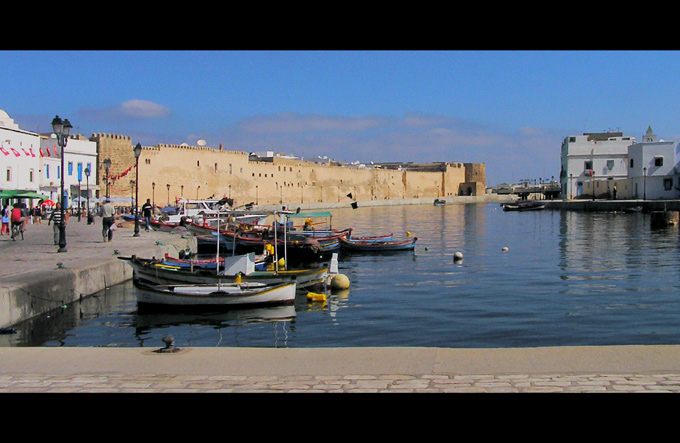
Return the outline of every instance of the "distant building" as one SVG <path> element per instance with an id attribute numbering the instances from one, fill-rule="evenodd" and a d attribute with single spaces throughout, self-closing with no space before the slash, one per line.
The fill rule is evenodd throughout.
<path id="1" fill-rule="evenodd" d="M 616 188 L 616 199 L 680 199 L 680 177 L 679 173 L 680 143 L 669 141 L 660 141 L 649 126 L 640 143 L 633 137 L 624 137 L 622 133 L 585 134 L 581 136 L 571 136 L 564 139 L 562 146 L 562 169 L 561 173 L 562 199 L 590 198 L 613 198 Z"/>
<path id="2" fill-rule="evenodd" d="M 628 175 L 628 147 L 635 142 L 635 137 L 625 136 L 620 132 L 605 132 L 603 133 L 585 133 L 580 136 L 569 136 L 564 139 L 561 148 L 561 166 L 560 181 L 563 199 L 573 199 L 583 195 L 590 182 L 605 180 L 627 179 Z"/>

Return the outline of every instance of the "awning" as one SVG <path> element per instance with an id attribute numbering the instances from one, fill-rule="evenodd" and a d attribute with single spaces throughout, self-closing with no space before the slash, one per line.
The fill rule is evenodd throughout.
<path id="1" fill-rule="evenodd" d="M 26 190 L 0 190 L 0 198 L 6 199 L 7 198 L 20 198 L 41 199 L 46 199 L 50 197 L 46 195 L 39 194 L 34 191 Z"/>

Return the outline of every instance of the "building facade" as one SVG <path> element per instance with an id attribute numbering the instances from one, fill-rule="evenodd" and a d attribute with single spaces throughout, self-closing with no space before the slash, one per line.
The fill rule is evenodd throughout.
<path id="1" fill-rule="evenodd" d="M 620 133 L 604 133 L 591 138 L 592 134 L 587 134 L 565 138 L 562 147 L 562 197 L 566 199 L 583 198 L 594 198 L 642 199 L 651 200 L 680 198 L 680 143 L 672 141 L 659 141 L 650 126 L 640 142 L 633 137 L 625 137 Z M 625 155 L 621 153 L 623 144 L 625 144 Z"/>
<path id="2" fill-rule="evenodd" d="M 604 181 L 614 181 L 628 178 L 628 147 L 635 142 L 635 137 L 625 136 L 620 132 L 605 132 L 603 133 L 585 133 L 580 136 L 569 136 L 564 139 L 561 148 L 561 166 L 560 181 L 562 192 L 560 196 L 564 199 L 584 198 L 588 190 L 591 194 L 594 188 L 597 193 L 599 187 L 601 192 L 606 192 L 607 184 L 600 186 L 595 182 Z M 610 183 L 610 188 L 614 185 Z"/>
<path id="3" fill-rule="evenodd" d="M 37 204 L 42 200 L 50 199 L 54 202 L 60 201 L 59 196 L 61 184 L 61 150 L 55 138 L 47 134 L 38 134 L 20 129 L 4 110 L 0 110 L 0 170 L 3 174 L 0 178 L 0 191 L 6 196 L 19 192 L 23 195 L 32 195 L 23 198 L 28 206 Z M 64 180 L 65 207 L 78 206 L 83 207 L 89 193 L 92 207 L 96 203 L 95 194 L 97 187 L 97 144 L 80 135 L 76 135 L 69 138 L 65 149 Z M 90 172 L 89 179 L 84 172 L 88 167 Z M 7 204 L 12 197 L 3 197 Z M 79 204 L 81 195 L 83 204 Z"/>

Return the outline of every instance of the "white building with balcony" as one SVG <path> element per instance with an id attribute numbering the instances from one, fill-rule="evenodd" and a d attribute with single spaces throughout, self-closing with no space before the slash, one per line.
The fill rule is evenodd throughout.
<path id="1" fill-rule="evenodd" d="M 560 180 L 563 199 L 573 199 L 585 194 L 587 189 L 592 190 L 591 184 L 598 181 L 611 181 L 624 179 L 628 178 L 628 147 L 635 142 L 635 137 L 625 136 L 620 132 L 605 132 L 603 133 L 585 133 L 580 136 L 569 136 L 564 139 L 561 148 L 561 169 Z M 606 192 L 607 183 L 603 183 L 600 193 Z"/>

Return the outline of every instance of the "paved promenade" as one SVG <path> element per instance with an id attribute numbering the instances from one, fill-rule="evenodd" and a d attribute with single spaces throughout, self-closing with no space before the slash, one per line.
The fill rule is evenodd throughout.
<path id="1" fill-rule="evenodd" d="M 82 392 L 107 393 L 227 393 L 231 392 L 342 393 L 425 392 L 440 393 L 673 392 L 680 392 L 680 346 L 546 347 L 542 348 L 491 349 L 400 348 L 325 348 L 303 349 L 237 348 L 183 348 L 176 352 L 158 352 L 164 345 L 158 342 L 158 348 L 108 348 L 0 347 L 0 393 L 38 392 L 43 393 Z M 122 256 L 147 251 L 161 243 L 169 243 L 171 234 L 142 231 L 140 237 L 133 237 L 131 227 L 118 230 L 112 243 L 101 243 L 99 218 L 95 225 L 87 225 L 84 219 L 79 223 L 72 218 L 67 232 L 68 252 L 57 254 L 52 238 L 52 227 L 45 224 L 30 226 L 24 241 L 13 241 L 0 236 L 0 252 L 6 257 L 17 257 L 19 260 L 5 260 L 0 270 L 0 280 L 28 275 L 37 270 L 53 271 L 57 262 L 69 268 L 111 257 L 115 248 Z"/>

